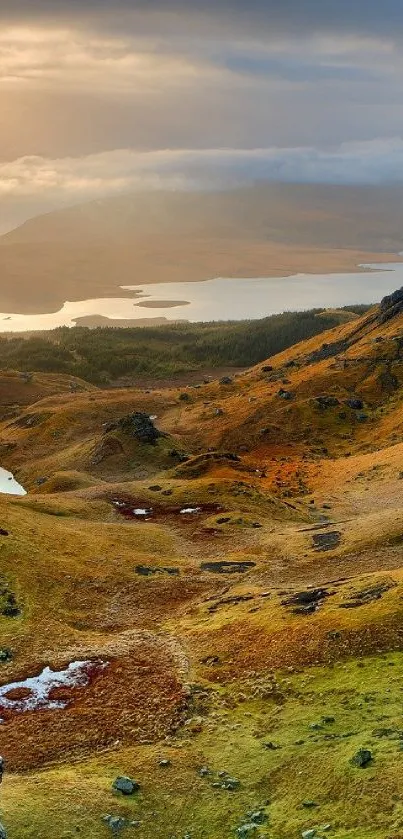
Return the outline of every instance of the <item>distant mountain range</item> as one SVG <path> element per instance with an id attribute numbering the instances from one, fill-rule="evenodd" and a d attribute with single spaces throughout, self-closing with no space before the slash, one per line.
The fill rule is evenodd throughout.
<path id="1" fill-rule="evenodd" d="M 375 260 L 383 254 L 392 257 L 403 248 L 403 187 L 360 187 L 278 184 L 269 183 L 218 192 L 155 192 L 129 194 L 97 201 L 36 217 L 0 238 L 0 311 L 33 313 L 58 310 L 64 301 L 107 296 L 120 296 L 120 285 L 190 280 L 198 281 L 217 276 L 281 276 L 301 272 L 343 271 L 352 269 L 361 261 Z"/>

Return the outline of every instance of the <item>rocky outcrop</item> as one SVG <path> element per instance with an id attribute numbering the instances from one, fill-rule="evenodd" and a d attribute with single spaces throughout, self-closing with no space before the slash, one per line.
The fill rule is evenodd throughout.
<path id="1" fill-rule="evenodd" d="M 126 433 L 135 438 L 140 442 L 146 444 L 155 445 L 157 440 L 165 435 L 155 427 L 154 423 L 147 414 L 140 412 L 135 412 L 128 415 L 119 420 L 118 427 Z"/>
<path id="2" fill-rule="evenodd" d="M 380 304 L 380 312 L 379 319 L 380 323 L 384 323 L 394 317 L 403 313 L 403 287 L 383 298 Z"/>

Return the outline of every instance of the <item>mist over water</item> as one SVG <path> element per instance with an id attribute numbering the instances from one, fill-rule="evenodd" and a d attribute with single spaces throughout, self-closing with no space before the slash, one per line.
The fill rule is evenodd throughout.
<path id="1" fill-rule="evenodd" d="M 304 310 L 314 308 L 332 308 L 360 303 L 376 303 L 383 297 L 403 285 L 403 263 L 366 264 L 367 271 L 345 274 L 299 274 L 283 278 L 232 279 L 218 278 L 202 282 L 165 283 L 121 287 L 136 293 L 135 297 L 104 298 L 64 303 L 63 309 L 56 313 L 33 315 L 25 315 L 13 313 L 0 313 L 0 332 L 16 332 L 32 330 L 49 330 L 62 326 L 74 326 L 77 318 L 98 315 L 114 320 L 131 319 L 134 327 L 138 319 L 165 317 L 168 321 L 183 320 L 198 322 L 255 319 L 289 310 Z M 172 301 L 183 301 L 178 305 L 172 305 Z"/>

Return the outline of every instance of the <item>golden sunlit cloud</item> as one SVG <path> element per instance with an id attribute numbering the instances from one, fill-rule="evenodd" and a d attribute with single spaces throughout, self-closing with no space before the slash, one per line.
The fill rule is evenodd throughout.
<path id="1" fill-rule="evenodd" d="M 129 92 L 134 88 L 151 91 L 193 82 L 201 74 L 214 74 L 214 68 L 206 62 L 191 60 L 185 56 L 171 54 L 149 41 L 96 38 L 74 30 L 65 30 L 13 28 L 0 32 L 0 80 L 3 85 L 27 87 L 31 86 L 38 90 L 53 88 L 60 90 L 90 90 L 94 92 Z"/>

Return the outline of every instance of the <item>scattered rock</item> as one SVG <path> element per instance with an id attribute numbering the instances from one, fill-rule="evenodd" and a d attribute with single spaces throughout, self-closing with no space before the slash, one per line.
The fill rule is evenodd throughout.
<path id="1" fill-rule="evenodd" d="M 0 535 L 5 537 L 9 535 L 9 531 L 3 528 L 0 528 Z"/>
<path id="2" fill-rule="evenodd" d="M 258 824 L 251 822 L 243 825 L 237 828 L 237 833 L 238 837 L 248 837 L 254 834 L 256 835 L 258 832 Z"/>
<path id="3" fill-rule="evenodd" d="M 167 768 L 171 766 L 171 760 L 169 759 L 160 759 L 158 765 L 162 768 Z"/>
<path id="4" fill-rule="evenodd" d="M 140 789 L 140 785 L 135 781 L 125 776 L 120 776 L 113 782 L 112 786 L 115 791 L 121 792 L 124 796 L 131 795 L 136 792 Z"/>
<path id="5" fill-rule="evenodd" d="M 179 576 L 179 568 L 166 566 L 162 567 L 157 566 L 153 566 L 135 565 L 135 571 L 138 575 L 147 577 L 156 575 L 157 574 L 167 574 L 173 576 Z"/>
<path id="6" fill-rule="evenodd" d="M 250 561 L 226 561 L 222 561 L 202 562 L 200 566 L 201 570 L 220 574 L 224 573 L 228 574 L 243 573 L 255 567 L 257 563 Z"/>
<path id="7" fill-rule="evenodd" d="M 302 839 L 314 839 L 317 835 L 316 829 L 308 829 L 301 832 Z"/>
<path id="8" fill-rule="evenodd" d="M 227 385 L 229 385 L 233 383 L 233 379 L 232 378 L 228 376 L 225 376 L 220 379 L 220 384 Z"/>
<path id="9" fill-rule="evenodd" d="M 352 398 L 347 400 L 345 404 L 350 408 L 354 410 L 362 410 L 364 406 L 364 404 L 362 400 L 358 398 Z"/>
<path id="10" fill-rule="evenodd" d="M 290 391 L 285 390 L 281 388 L 278 392 L 278 397 L 284 400 L 291 400 L 294 398 L 294 394 Z"/>
<path id="11" fill-rule="evenodd" d="M 330 593 L 325 588 L 317 588 L 319 589 L 314 589 L 298 592 L 281 601 L 281 605 L 286 606 L 292 606 L 297 607 L 292 610 L 294 614 L 312 614 L 317 610 L 325 598 L 329 597 Z"/>
<path id="12" fill-rule="evenodd" d="M 312 536 L 313 547 L 319 551 L 326 551 L 331 550 L 339 546 L 341 539 L 341 533 L 338 531 L 329 531 L 324 533 L 317 533 Z"/>
<path id="13" fill-rule="evenodd" d="M 340 404 L 339 399 L 333 396 L 327 395 L 323 395 L 325 396 L 320 396 L 315 398 L 314 402 L 318 405 L 318 407 L 324 410 L 330 407 L 335 407 Z"/>
<path id="14" fill-rule="evenodd" d="M 102 821 L 109 827 L 113 834 L 117 834 L 129 824 L 128 820 L 126 818 L 118 816 L 113 816 L 108 814 L 102 817 Z"/>
<path id="15" fill-rule="evenodd" d="M 351 764 L 357 767 L 363 768 L 367 766 L 368 764 L 372 762 L 373 758 L 372 754 L 370 750 L 361 748 L 357 752 L 351 759 Z"/>
<path id="16" fill-rule="evenodd" d="M 352 593 L 349 597 L 348 601 L 340 604 L 340 608 L 348 609 L 352 608 L 356 608 L 378 600 L 381 598 L 384 593 L 397 585 L 394 580 L 386 580 L 382 581 L 379 581 L 360 590 Z"/>
<path id="17" fill-rule="evenodd" d="M 0 663 L 5 663 L 9 662 L 13 659 L 13 655 L 11 650 L 8 648 L 0 648 Z"/>
<path id="18" fill-rule="evenodd" d="M 221 789 L 231 791 L 235 791 L 239 789 L 240 789 L 241 785 L 240 781 L 238 779 L 230 777 L 226 777 L 223 781 L 221 785 Z"/>
<path id="19" fill-rule="evenodd" d="M 149 487 L 149 490 L 153 492 L 158 492 L 162 491 L 162 487 L 159 485 L 153 485 Z"/>

